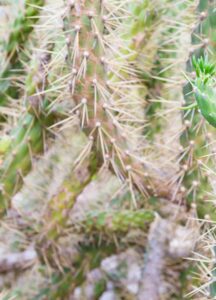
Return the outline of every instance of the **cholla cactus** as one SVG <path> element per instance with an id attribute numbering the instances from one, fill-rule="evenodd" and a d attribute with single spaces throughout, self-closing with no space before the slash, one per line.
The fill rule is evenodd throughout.
<path id="1" fill-rule="evenodd" d="M 128 0 L 83 0 L 49 1 L 32 7 L 31 14 L 35 14 L 34 10 L 40 10 L 40 18 L 36 15 L 27 21 L 39 21 L 31 35 L 25 53 L 39 53 L 36 60 L 34 55 L 19 80 L 20 86 L 20 99 L 10 101 L 7 110 L 16 105 L 16 116 L 1 123 L 0 156 L 1 211 L 2 215 L 0 243 L 0 282 L 5 290 L 4 299 L 32 300 L 39 299 L 132 299 L 182 299 L 195 282 L 187 276 L 191 265 L 189 261 L 184 260 L 194 249 L 199 233 L 195 202 L 198 190 L 204 189 L 203 181 L 199 188 L 195 176 L 199 173 L 195 162 L 199 153 L 195 151 L 191 140 L 195 135 L 198 122 L 186 122 L 187 112 L 182 126 L 181 117 L 183 102 L 184 75 L 190 54 L 191 34 L 196 32 L 194 24 L 204 20 L 204 13 L 197 22 L 195 8 L 199 4 L 193 1 L 147 0 L 132 1 Z M 211 82 L 213 67 L 203 67 L 211 76 L 202 78 L 201 87 L 199 79 L 191 83 L 198 86 L 196 92 Z M 11 44 L 23 46 L 28 36 L 24 35 Z M 199 142 L 196 147 L 203 146 L 205 136 L 199 133 L 196 138 Z M 11 63 L 21 63 L 22 57 L 16 53 Z M 206 118 L 204 103 L 198 101 L 201 111 Z M 188 179 L 185 173 L 193 177 L 194 185 Z M 208 148 L 200 154 L 209 154 Z M 198 111 L 196 116 L 200 121 L 201 115 Z M 186 194 L 182 184 L 188 188 Z M 9 90 L 4 92 L 11 97 Z M 215 108 L 213 102 L 209 109 Z M 205 64 L 200 59 L 198 64 Z"/>

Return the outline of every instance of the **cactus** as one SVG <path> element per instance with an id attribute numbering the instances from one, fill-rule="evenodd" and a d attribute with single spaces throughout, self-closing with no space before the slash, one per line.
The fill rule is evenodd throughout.
<path id="1" fill-rule="evenodd" d="M 202 0 L 198 9 L 202 10 L 198 20 L 195 9 L 199 1 L 143 0 L 102 0 L 57 0 L 27 7 L 25 13 L 34 17 L 17 19 L 25 34 L 16 35 L 13 30 L 9 37 L 5 56 L 11 58 L 2 73 L 6 83 L 2 100 L 2 112 L 12 109 L 10 117 L 0 124 L 0 210 L 2 217 L 0 224 L 0 250 L 3 254 L 0 260 L 0 283 L 5 299 L 13 298 L 26 300 L 59 299 L 146 299 L 182 299 L 196 282 L 188 277 L 196 264 L 185 260 L 193 251 L 199 236 L 199 223 L 196 219 L 196 202 L 199 218 L 208 213 L 212 219 L 214 214 L 211 204 L 205 205 L 203 198 L 207 191 L 211 192 L 210 176 L 204 179 L 200 165 L 206 163 L 206 167 L 213 168 L 213 163 L 210 143 L 215 137 L 206 134 L 210 127 L 207 123 L 215 125 L 213 94 L 214 90 L 213 67 L 203 58 L 207 51 L 210 63 L 214 60 L 214 25 L 212 3 L 208 3 L 209 15 L 203 13 Z M 25 65 L 25 70 L 18 79 L 20 84 L 19 99 L 8 77 L 14 68 Z M 197 75 L 183 91 L 184 73 L 196 69 Z M 22 61 L 22 55 L 16 51 L 17 47 L 32 55 L 29 65 Z M 191 103 L 192 87 L 196 87 L 195 101 Z M 27 22 L 35 33 L 31 35 L 25 29 Z M 191 55 L 191 34 L 192 45 L 197 50 Z M 193 66 L 188 58 L 194 55 Z M 200 131 L 200 120 L 205 124 Z M 37 19 L 39 27 L 32 25 Z M 18 99 L 7 102 L 8 97 Z M 203 88 L 208 97 L 203 98 Z M 206 40 L 208 29 L 210 38 Z"/>

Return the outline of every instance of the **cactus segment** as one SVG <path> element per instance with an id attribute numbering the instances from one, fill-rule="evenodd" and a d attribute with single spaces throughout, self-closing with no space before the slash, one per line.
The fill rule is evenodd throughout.
<path id="1" fill-rule="evenodd" d="M 164 191 L 168 192 L 165 197 L 170 198 L 170 194 L 166 188 L 163 189 L 164 181 L 161 185 L 155 184 L 154 192 L 147 189 L 151 180 L 155 181 L 155 175 L 151 176 L 152 170 L 144 156 L 146 135 L 144 136 L 142 130 L 145 126 L 144 112 L 145 100 L 148 88 L 141 78 L 143 73 L 135 68 L 140 60 L 146 58 L 143 72 L 149 76 L 154 63 L 155 57 L 160 46 L 161 39 L 156 39 L 165 32 L 158 29 L 154 31 L 154 23 L 158 18 L 163 20 L 164 7 L 169 7 L 166 1 L 153 3 L 142 1 L 138 3 L 125 3 L 118 6 L 119 1 L 105 1 L 101 3 L 97 1 L 93 3 L 86 1 L 80 3 L 76 1 L 71 4 L 69 0 L 63 17 L 66 42 L 68 48 L 67 61 L 70 78 L 68 85 L 71 97 L 76 104 L 71 114 L 79 117 L 81 127 L 92 142 L 92 148 L 87 150 L 97 154 L 98 159 L 97 166 L 106 165 L 124 182 L 128 182 L 133 195 L 133 201 L 136 206 L 134 187 L 140 191 L 144 197 L 150 193 L 164 196 Z M 154 51 L 150 52 L 147 47 L 154 44 Z M 147 178 L 143 175 L 147 172 L 151 175 Z M 128 30 L 128 24 L 132 25 L 132 29 Z M 150 38 L 150 44 L 147 43 Z M 156 3 L 159 5 L 155 8 Z"/>
<path id="2" fill-rule="evenodd" d="M 44 220 L 47 224 L 51 224 L 47 236 L 49 239 L 56 240 L 60 235 L 61 231 L 66 225 L 68 220 L 68 216 L 73 207 L 77 197 L 82 191 L 85 186 L 90 182 L 92 173 L 88 175 L 84 182 L 80 181 L 79 179 L 74 176 L 72 176 L 63 182 L 60 190 L 57 195 L 56 195 L 50 199 L 49 204 L 49 210 L 46 217 L 44 215 Z"/>
<path id="3" fill-rule="evenodd" d="M 31 72 L 27 75 L 26 82 L 26 108 L 28 113 L 39 118 L 43 118 L 43 113 L 45 116 L 46 119 L 47 117 L 47 108 L 48 104 L 45 97 L 46 96 L 45 91 L 46 88 L 48 84 L 48 66 L 51 59 L 51 52 L 54 46 L 54 42 L 48 45 L 48 46 L 45 53 L 41 55 L 41 57 L 36 61 L 35 66 Z"/>
<path id="4" fill-rule="evenodd" d="M 199 110 L 204 118 L 212 125 L 215 126 L 214 108 L 214 104 L 211 98 L 213 94 L 213 90 L 208 90 L 206 85 L 210 79 L 210 74 L 215 70 L 204 58 L 209 50 L 209 55 L 212 51 L 211 46 L 213 45 L 208 38 L 212 33 L 213 27 L 207 31 L 206 24 L 210 25 L 209 21 L 213 13 L 212 8 L 212 3 L 208 1 L 203 1 L 201 0 L 198 9 L 198 22 L 193 30 L 191 39 L 192 41 L 192 47 L 190 50 L 190 57 L 187 66 L 187 71 L 191 72 L 192 78 L 191 80 L 186 76 L 189 82 L 184 88 L 185 104 L 186 108 L 190 106 L 195 107 L 189 111 L 186 110 L 183 114 L 183 121 L 184 131 L 180 138 L 181 143 L 185 150 L 182 153 L 182 169 L 185 169 L 183 183 L 183 188 L 185 191 L 185 195 L 188 203 L 196 202 L 199 217 L 203 218 L 205 214 L 209 214 L 213 217 L 211 204 L 207 205 L 205 204 L 206 192 L 210 190 L 210 184 L 206 172 L 202 166 L 207 163 L 209 167 L 211 163 L 211 158 L 206 162 L 205 157 L 207 157 L 210 149 L 207 145 L 209 140 L 204 126 L 202 126 L 202 118 L 200 115 Z M 194 93 L 196 102 L 194 104 Z"/>
<path id="5" fill-rule="evenodd" d="M 74 199 L 74 194 L 78 193 L 80 184 L 74 176 L 73 171 L 75 159 L 85 146 L 87 142 L 85 137 L 79 130 L 72 128 L 65 133 L 64 131 L 61 137 L 54 142 L 52 146 L 37 163 L 34 169 L 25 178 L 25 184 L 21 190 L 13 197 L 12 202 L 13 207 L 19 211 L 21 215 L 31 223 L 35 224 L 44 218 L 44 212 L 43 208 L 45 204 L 55 213 L 55 206 L 57 205 L 61 210 L 69 204 L 72 204 Z M 60 219 L 64 217 L 61 214 Z M 50 201 L 50 205 L 46 204 Z M 73 181 L 74 183 L 74 190 L 73 187 Z M 58 211 L 56 210 L 56 216 Z M 47 214 L 49 217 L 49 212 Z"/>
<path id="6" fill-rule="evenodd" d="M 23 15 L 20 11 L 18 16 L 15 20 L 12 26 L 12 29 L 5 47 L 7 55 L 7 57 L 12 65 L 16 63 L 18 59 L 18 50 L 20 50 L 26 42 L 28 40 L 28 36 L 31 32 L 33 29 L 34 24 L 38 21 L 41 8 L 44 5 L 45 1 L 43 0 L 29 0 L 31 1 L 26 1 L 24 10 L 25 10 Z"/>
<path id="7" fill-rule="evenodd" d="M 41 8 L 46 2 L 43 0 L 30 0 L 25 3 L 24 13 L 20 12 L 14 22 L 12 26 L 11 32 L 9 36 L 5 46 L 6 58 L 6 64 L 3 69 L 0 76 L 1 79 L 0 84 L 0 105 L 6 105 L 8 101 L 8 97 L 17 98 L 18 94 L 18 89 L 11 84 L 11 78 L 15 76 L 17 71 L 19 75 L 22 74 L 22 65 L 19 60 L 19 53 L 24 47 L 27 41 L 30 34 L 34 28 L 34 24 L 38 21 Z"/>
<path id="8" fill-rule="evenodd" d="M 212 144 L 213 140 L 210 134 L 214 134 L 214 128 L 216 127 L 215 82 L 215 57 L 216 19 L 215 1 L 200 0 L 198 8 L 199 18 L 199 23 L 192 33 L 192 48 L 190 52 L 191 56 L 188 65 L 188 71 L 192 72 L 189 87 L 185 89 L 185 96 L 186 104 L 189 105 L 194 97 L 197 104 L 198 110 L 194 110 L 190 113 L 186 113 L 184 117 L 186 128 L 185 133 L 182 137 L 183 145 L 186 140 L 193 142 L 193 158 L 190 164 L 190 168 L 188 168 L 189 164 L 186 165 L 187 169 L 184 181 L 185 186 L 190 189 L 194 182 L 197 185 L 196 196 L 193 197 L 196 204 L 198 217 L 207 219 L 215 220 L 215 214 L 214 203 L 205 200 L 214 195 L 214 190 L 215 182 L 211 175 L 211 171 L 213 172 L 215 162 Z M 215 297 L 214 290 L 214 282 L 207 277 L 211 273 L 207 270 L 208 260 L 205 253 L 213 246 L 208 242 L 207 247 L 202 247 L 201 254 L 207 259 L 198 264 L 198 273 L 201 274 L 203 268 L 205 276 L 201 275 L 199 279 L 195 278 L 195 285 L 198 286 L 190 295 L 194 294 L 196 300 L 199 296 L 202 297 L 212 299 Z M 191 201 L 191 195 L 189 195 L 188 200 Z M 201 287 L 203 280 L 203 276 L 205 281 Z M 209 124 L 214 127 L 210 128 Z M 213 230 L 209 235 L 213 234 Z"/>
<path id="9" fill-rule="evenodd" d="M 1 183 L 0 204 L 1 210 L 8 206 L 5 202 L 9 199 L 11 195 L 17 192 L 23 180 L 23 176 L 27 174 L 31 167 L 32 163 L 33 155 L 42 151 L 43 147 L 43 130 L 40 123 L 32 116 L 28 114 L 20 123 L 18 127 L 14 131 L 11 136 L 12 141 L 6 154 L 2 164 L 0 168 Z"/>
<path id="10" fill-rule="evenodd" d="M 50 120 L 51 119 L 44 114 L 45 102 L 45 97 L 43 92 L 47 83 L 47 65 L 49 64 L 51 57 L 50 53 L 42 55 L 37 64 L 36 68 L 28 75 L 26 83 L 27 91 L 26 111 L 27 111 L 23 117 L 21 117 L 15 129 L 12 130 L 9 139 L 11 141 L 10 145 L 4 155 L 2 164 L 0 168 L 1 189 L 0 196 L 0 211 L 7 207 L 7 203 L 12 195 L 13 195 L 18 191 L 22 184 L 24 176 L 28 173 L 31 168 L 33 161 L 35 155 L 42 152 L 44 147 L 43 143 L 45 126 L 49 125 Z M 53 47 L 52 43 L 51 47 Z"/>
<path id="11" fill-rule="evenodd" d="M 130 175 L 130 180 L 137 183 L 137 186 L 142 186 L 138 179 L 140 170 L 140 163 L 136 162 L 136 154 L 130 153 L 135 135 L 132 131 L 142 125 L 143 121 L 140 111 L 142 104 L 142 100 L 139 96 L 139 92 L 142 88 L 140 81 L 132 67 L 133 59 L 135 51 L 129 48 L 130 39 L 125 40 L 123 22 L 120 20 L 128 9 L 107 1 L 103 2 L 99 1 L 92 2 L 86 1 L 82 3 L 75 1 L 73 7 L 69 6 L 67 14 L 64 19 L 65 28 L 68 44 L 68 63 L 72 71 L 70 85 L 71 95 L 76 103 L 77 111 L 80 116 L 80 125 L 87 134 L 94 142 L 95 147 L 101 155 L 101 162 L 109 164 L 110 168 L 122 179 L 128 178 Z M 140 107 L 139 111 L 130 112 L 134 101 Z M 130 20 L 130 14 L 123 17 Z M 122 30 L 121 35 L 118 33 Z"/>
<path id="12" fill-rule="evenodd" d="M 100 231 L 104 231 L 108 233 L 122 232 L 122 233 L 126 232 L 130 229 L 139 228 L 144 229 L 154 220 L 155 216 L 154 212 L 145 210 L 134 211 L 126 210 L 121 211 L 107 212 L 93 212 L 88 214 L 85 221 L 83 225 L 84 225 L 87 231 L 93 231 L 95 230 Z"/>

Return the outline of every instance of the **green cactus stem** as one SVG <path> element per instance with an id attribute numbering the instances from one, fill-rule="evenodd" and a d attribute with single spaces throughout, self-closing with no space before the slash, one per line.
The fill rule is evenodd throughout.
<path id="1" fill-rule="evenodd" d="M 212 142 L 211 135 L 211 126 L 216 127 L 215 116 L 215 65 L 216 43 L 216 18 L 215 1 L 200 0 L 198 9 L 199 13 L 199 25 L 195 29 L 192 36 L 192 46 L 191 53 L 193 56 L 190 60 L 188 66 L 188 71 L 193 72 L 191 77 L 190 84 L 185 88 L 186 100 L 187 105 L 195 100 L 199 110 L 192 110 L 192 112 L 185 114 L 185 120 L 189 126 L 182 138 L 183 143 L 187 142 L 191 139 L 194 143 L 193 148 L 192 170 L 187 170 L 185 175 L 184 182 L 185 186 L 190 188 L 194 182 L 198 183 L 198 187 L 196 194 L 197 211 L 200 218 L 207 218 L 215 221 L 215 215 L 214 204 L 205 201 L 214 190 L 214 186 L 211 187 L 212 181 L 211 176 L 206 169 L 213 170 L 215 163 L 211 146 Z M 206 281 L 204 286 L 200 287 L 201 283 L 203 279 L 201 274 L 199 281 L 195 283 L 201 291 L 202 297 L 206 292 L 206 297 L 215 298 L 215 284 L 211 281 L 209 286 Z M 190 202 L 192 198 L 192 193 L 186 196 Z M 203 118 L 203 124 L 201 127 L 201 114 Z M 205 265 L 205 273 L 207 268 Z M 214 277 L 214 269 L 212 273 Z M 194 98 L 190 97 L 192 94 Z"/>
<path id="2" fill-rule="evenodd" d="M 213 217 L 211 204 L 207 205 L 205 204 L 206 192 L 210 190 L 210 185 L 208 179 L 202 166 L 206 164 L 211 165 L 211 158 L 208 159 L 208 162 L 203 158 L 209 155 L 208 140 L 205 129 L 202 125 L 202 119 L 198 110 L 199 109 L 202 115 L 210 124 L 214 125 L 214 118 L 210 111 L 213 107 L 213 102 L 203 98 L 204 94 L 200 93 L 200 89 L 201 79 L 194 79 L 197 75 L 202 77 L 204 81 L 208 81 L 209 75 L 206 74 L 205 79 L 201 74 L 213 72 L 213 66 L 207 66 L 204 59 L 202 58 L 207 52 L 212 53 L 213 49 L 212 31 L 214 31 L 214 25 L 212 22 L 212 17 L 215 13 L 212 7 L 212 3 L 208 1 L 203 1 L 201 0 L 199 4 L 198 11 L 199 22 L 192 34 L 192 47 L 190 51 L 191 56 L 188 62 L 187 71 L 192 72 L 193 78 L 184 88 L 185 104 L 186 107 L 192 106 L 192 109 L 183 113 L 183 121 L 185 129 L 181 137 L 181 144 L 184 148 L 185 154 L 182 151 L 182 168 L 184 173 L 184 177 L 182 182 L 188 204 L 196 201 L 199 217 L 203 218 L 206 214 L 210 214 Z M 196 102 L 194 102 L 192 89 L 194 89 Z M 199 87 L 195 87 L 197 83 Z"/>
<path id="3" fill-rule="evenodd" d="M 68 8 L 64 18 L 64 27 L 68 49 L 67 61 L 71 78 L 69 85 L 71 97 L 76 103 L 73 113 L 79 116 L 81 127 L 93 142 L 91 151 L 98 153 L 98 165 L 107 165 L 123 181 L 128 181 L 133 195 L 133 202 L 136 207 L 135 194 L 133 190 L 134 186 L 145 196 L 152 191 L 148 191 L 145 186 L 149 186 L 149 181 L 156 180 L 153 176 L 147 179 L 144 175 L 145 171 L 151 173 L 152 168 L 148 166 L 143 156 L 144 137 L 141 129 L 144 125 L 144 98 L 140 97 L 146 88 L 133 66 L 137 63 L 136 59 L 140 59 L 136 51 L 143 50 L 145 54 L 147 50 L 144 46 L 136 47 L 132 38 L 138 38 L 137 32 L 128 33 L 127 26 L 121 21 L 122 17 L 130 23 L 131 12 L 127 15 L 127 5 L 123 8 L 115 3 L 96 1 L 92 4 L 89 0 L 82 3 L 78 1 L 67 1 Z M 144 23 L 140 22 L 139 32 L 142 25 L 146 35 L 142 45 L 145 45 L 145 38 L 148 40 L 148 28 L 151 33 L 152 27 L 148 27 L 154 21 L 155 15 L 150 8 L 150 16 Z M 163 184 L 155 184 L 156 194 L 164 196 L 164 190 L 168 199 L 169 190 Z M 141 11 L 145 11 L 142 6 L 137 5 L 137 12 L 134 8 L 137 18 L 142 18 Z M 145 9 L 153 7 L 148 2 L 144 1 Z M 153 63 L 151 63 L 147 73 L 151 70 Z M 156 52 L 154 48 L 153 58 Z M 156 9 L 156 16 L 159 11 Z"/>
<path id="4" fill-rule="evenodd" d="M 6 59 L 6 64 L 1 72 L 0 79 L 1 77 L 0 86 L 0 105 L 6 105 L 8 97 L 17 98 L 18 94 L 18 89 L 12 85 L 11 81 L 11 77 L 17 76 L 17 71 L 20 76 L 22 68 L 19 58 L 19 52 L 24 48 L 30 34 L 34 28 L 34 24 L 38 21 L 41 8 L 45 2 L 44 0 L 29 0 L 31 1 L 26 1 L 25 5 L 24 12 L 20 12 L 12 25 L 11 32 L 5 45 Z"/>
<path id="5" fill-rule="evenodd" d="M 7 202 L 11 195 L 17 192 L 19 188 L 24 176 L 28 173 L 32 164 L 33 156 L 43 150 L 43 128 L 36 118 L 29 114 L 20 122 L 20 123 L 16 130 L 12 133 L 11 138 L 11 145 L 8 150 L 6 154 L 0 169 L 1 175 L 1 186 L 0 203 L 1 210 L 7 206 Z"/>
<path id="6" fill-rule="evenodd" d="M 1 186 L 0 199 L 0 211 L 7 207 L 10 197 L 18 191 L 22 184 L 24 176 L 28 173 L 31 168 L 33 161 L 35 155 L 42 152 L 44 147 L 43 142 L 44 138 L 45 128 L 50 123 L 50 118 L 43 114 L 44 102 L 44 98 L 43 91 L 46 85 L 47 75 L 46 67 L 51 59 L 51 55 L 49 53 L 42 56 L 38 63 L 37 72 L 38 80 L 35 80 L 35 73 L 29 75 L 26 85 L 27 87 L 27 99 L 26 103 L 27 111 L 23 117 L 21 117 L 15 129 L 13 130 L 8 138 L 10 145 L 4 145 L 4 138 L 1 142 L 7 150 L 3 157 L 3 161 L 0 167 L 0 182 Z"/>
<path id="7" fill-rule="evenodd" d="M 95 230 L 98 231 L 103 231 L 109 233 L 122 232 L 122 233 L 126 232 L 131 229 L 138 228 L 143 229 L 147 228 L 150 223 L 154 220 L 155 216 L 154 212 L 145 210 L 132 211 L 128 210 L 121 210 L 123 211 L 103 212 L 91 212 L 86 216 L 86 220 L 79 226 L 85 226 L 86 230 L 91 232 Z"/>
<path id="8" fill-rule="evenodd" d="M 108 163 L 117 175 L 122 179 L 128 178 L 142 190 L 140 176 L 141 168 L 135 153 L 130 153 L 133 144 L 130 138 L 133 140 L 132 129 L 144 122 L 140 116 L 140 110 L 138 116 L 135 110 L 131 113 L 130 107 L 135 100 L 139 108 L 142 101 L 139 97 L 140 84 L 139 80 L 134 71 L 130 73 L 132 60 L 134 52 L 128 48 L 128 40 L 125 41 L 118 35 L 117 30 L 122 23 L 117 21 L 121 18 L 122 10 L 108 5 L 109 3 L 97 1 L 93 3 L 89 1 L 82 3 L 75 1 L 73 5 L 68 4 L 69 6 L 67 14 L 64 19 L 65 29 L 67 35 L 68 49 L 68 63 L 72 71 L 70 84 L 71 94 L 76 103 L 77 111 L 80 116 L 80 122 L 81 126 L 90 138 L 94 141 L 93 148 L 97 148 L 101 156 L 101 163 Z M 110 30 L 114 35 L 116 29 L 116 42 L 110 44 L 109 35 Z M 116 20 L 116 25 L 111 26 L 110 16 Z M 124 29 L 122 26 L 123 34 L 124 36 Z"/>

